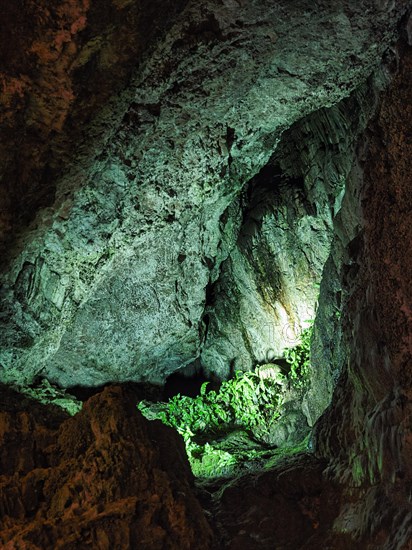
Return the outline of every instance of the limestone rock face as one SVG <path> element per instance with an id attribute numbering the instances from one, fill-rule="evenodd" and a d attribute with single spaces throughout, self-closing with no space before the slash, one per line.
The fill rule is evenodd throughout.
<path id="1" fill-rule="evenodd" d="M 71 418 L 51 406 L 46 407 L 30 400 L 24 401 L 3 388 L 1 397 L 0 430 L 0 515 L 1 519 L 0 542 L 2 548 L 61 549 L 89 548 L 100 549 L 203 549 L 212 548 L 212 533 L 198 502 L 193 493 L 192 476 L 181 438 L 172 430 L 157 422 L 149 422 L 141 416 L 131 395 L 121 387 L 110 387 L 89 400 L 79 414 Z"/>
<path id="2" fill-rule="evenodd" d="M 231 322 L 221 332 L 215 321 L 203 357 L 207 368 L 227 376 L 234 347 L 240 348 L 234 361 L 246 369 L 273 347 L 276 355 L 287 342 L 282 335 L 285 325 L 293 326 L 302 308 L 285 283 L 310 265 L 313 273 L 304 280 L 307 287 L 318 277 L 330 237 L 331 204 L 322 203 L 322 215 L 313 220 L 292 185 L 277 217 L 269 213 L 261 223 L 266 232 L 286 223 L 291 228 L 279 237 L 281 242 L 299 240 L 299 257 L 282 258 L 264 234 L 258 236 L 256 255 L 247 255 L 237 241 L 247 207 L 238 198 L 244 184 L 256 176 L 272 157 L 283 133 L 296 121 L 319 108 L 335 104 L 363 83 L 379 63 L 381 56 L 393 38 L 397 23 L 408 2 L 374 3 L 347 0 L 340 3 L 312 2 L 203 2 L 191 0 L 170 23 L 170 27 L 136 69 L 128 87 L 79 135 L 79 150 L 62 177 L 44 176 L 56 180 L 54 197 L 9 251 L 9 260 L 2 275 L 1 298 L 3 306 L 0 336 L 0 379 L 27 382 L 38 374 L 66 386 L 77 384 L 93 385 L 119 380 L 162 382 L 168 374 L 200 358 L 207 328 L 203 319 L 209 289 L 221 276 L 232 288 L 234 295 L 227 312 L 243 319 L 244 335 L 227 344 Z M 69 27 L 80 34 L 68 42 L 67 64 L 84 60 L 94 76 L 124 60 L 123 77 L 130 74 L 129 57 L 117 53 L 119 46 L 114 30 L 98 55 L 97 74 L 89 63 L 98 39 L 79 49 L 80 60 L 69 48 L 87 38 L 87 2 L 79 4 L 79 24 Z M 284 293 L 274 311 L 264 301 L 276 293 L 283 266 L 296 260 L 300 269 L 283 275 Z M 267 285 L 250 274 L 261 255 L 265 260 L 263 275 L 267 277 L 273 257 L 276 268 Z M 274 336 L 254 339 L 259 311 Z M 63 123 L 72 101 L 51 103 L 54 116 Z M 307 235 L 326 223 L 322 246 L 307 245 Z M 110 14 L 133 9 L 134 2 L 112 2 Z M 297 200 L 294 220 L 286 219 L 287 201 Z M 87 116 L 86 89 L 81 104 L 80 127 Z M 312 289 L 305 294 L 310 316 L 315 303 Z M 225 316 L 222 306 L 217 306 L 215 320 Z M 95 4 L 94 13 L 97 37 L 99 15 Z M 51 140 L 60 151 L 60 138 Z M 36 51 L 48 50 L 42 41 Z M 45 131 L 42 142 L 53 136 Z M 303 250 L 307 247 L 310 256 L 305 260 Z M 49 68 L 42 68 L 47 82 Z M 215 360 L 220 351 L 225 360 Z M 53 45 L 58 38 L 51 32 Z"/>
<path id="3" fill-rule="evenodd" d="M 410 548 L 412 537 L 412 513 L 410 505 L 410 490 L 412 486 L 411 438 L 412 430 L 412 342 L 411 288 L 412 266 L 410 248 L 412 237 L 411 141 L 410 134 L 412 119 L 412 53 L 410 45 L 403 43 L 398 50 L 399 63 L 395 77 L 385 97 L 375 122 L 369 126 L 367 141 L 359 149 L 359 163 L 351 177 L 351 201 L 342 206 L 342 215 L 353 215 L 352 201 L 356 202 L 360 211 L 358 231 L 349 243 L 344 243 L 346 258 L 341 272 L 343 292 L 343 344 L 348 351 L 347 364 L 333 396 L 333 405 L 321 420 L 317 429 L 318 454 L 332 458 L 327 475 L 347 486 L 360 488 L 359 503 L 347 505 L 336 522 L 336 529 L 352 533 L 355 538 L 369 537 L 371 548 Z"/>
<path id="4" fill-rule="evenodd" d="M 347 179 L 355 159 L 355 145 L 374 109 L 374 101 L 370 100 L 383 76 L 375 76 L 339 104 L 330 108 L 319 110 L 296 123 L 284 133 L 276 151 L 268 163 L 249 183 L 239 202 L 238 208 L 243 214 L 236 244 L 229 256 L 221 265 L 219 278 L 211 287 L 205 317 L 207 328 L 201 359 L 206 372 L 218 373 L 223 379 L 237 370 L 249 370 L 257 364 L 281 357 L 284 348 L 296 345 L 301 331 L 308 326 L 305 322 L 315 318 L 318 303 L 320 280 L 329 273 L 324 267 L 329 256 L 334 233 L 334 220 L 340 210 Z M 322 369 L 326 358 L 314 358 L 319 380 L 331 378 L 330 368 Z M 325 403 L 331 399 L 331 383 Z M 331 313 L 328 307 L 328 321 Z"/>
<path id="5" fill-rule="evenodd" d="M 330 360 L 330 373 L 338 378 L 331 405 L 316 425 L 313 441 L 317 453 L 290 460 L 270 471 L 247 475 L 224 486 L 215 502 L 220 534 L 227 547 L 235 549 L 276 548 L 284 550 L 329 548 L 335 550 L 410 550 L 412 542 L 412 511 L 411 506 L 412 470 L 411 377 L 412 367 L 411 264 L 410 245 L 412 241 L 411 150 L 410 131 L 412 120 L 412 48 L 403 41 L 396 49 L 393 80 L 384 96 L 376 118 L 370 123 L 357 149 L 356 160 L 347 179 L 346 194 L 334 223 L 335 233 L 330 256 L 324 270 L 317 321 L 314 354 L 319 362 Z M 308 408 L 312 406 L 318 381 L 313 392 L 308 398 Z M 337 324 L 334 310 L 338 305 L 342 315 Z"/>
<path id="6" fill-rule="evenodd" d="M 318 380 L 304 404 L 308 423 L 314 423 L 320 410 L 315 389 L 323 376 L 333 403 L 316 425 L 312 442 L 315 453 L 283 462 L 273 470 L 245 476 L 219 487 L 206 505 L 215 518 L 216 542 L 194 495 L 181 440 L 164 428 L 142 421 L 128 392 L 113 386 L 88 401 L 83 411 L 72 419 L 59 411 L 26 403 L 1 388 L 0 445 L 0 540 L 3 547 L 52 548 L 218 548 L 218 542 L 234 550 L 279 549 L 288 550 L 410 550 L 412 537 L 412 406 L 411 181 L 412 59 L 410 24 L 401 23 L 402 38 L 382 66 L 390 82 L 377 111 L 359 140 L 353 162 L 344 160 L 375 105 L 376 79 L 349 98 L 357 123 L 349 128 L 343 103 L 305 120 L 288 131 L 275 125 L 281 104 L 286 106 L 288 124 L 314 109 L 315 99 L 281 103 L 283 86 L 262 99 L 263 77 L 274 49 L 259 49 L 268 30 L 264 25 L 240 26 L 240 38 L 254 37 L 253 46 L 239 46 L 236 55 L 250 51 L 261 55 L 242 58 L 242 69 L 228 66 L 224 87 L 219 64 L 238 58 L 218 47 L 238 38 L 220 32 L 231 9 L 252 20 L 248 6 L 227 2 L 215 7 L 216 20 L 200 19 L 195 3 L 188 3 L 185 14 L 158 47 L 160 53 L 140 72 L 129 93 L 139 96 L 133 104 L 124 94 L 125 116 L 101 155 L 69 173 L 61 182 L 54 207 L 42 212 L 20 243 L 21 250 L 3 274 L 1 345 L 2 379 L 31 378 L 40 371 L 64 383 L 127 377 L 158 379 L 195 356 L 220 348 L 227 357 L 229 327 L 218 330 L 241 303 L 249 315 L 254 301 L 262 311 L 264 292 L 273 293 L 276 281 L 263 286 L 257 260 L 273 254 L 275 269 L 281 265 L 261 227 L 278 228 L 287 205 L 294 215 L 289 228 L 316 219 L 297 188 L 317 193 L 328 223 L 321 255 L 332 246 L 323 271 L 314 341 Z M 360 50 L 359 79 L 368 73 L 362 60 L 379 57 L 373 42 L 386 34 L 389 9 L 401 10 L 401 3 L 342 3 L 336 14 L 345 13 L 351 24 L 352 51 L 360 34 L 368 48 Z M 303 82 L 327 103 L 345 95 L 336 84 L 356 62 L 345 54 L 345 42 L 339 42 L 324 55 L 333 62 L 322 74 L 322 49 L 312 52 L 320 73 Z M 336 21 L 320 1 L 313 8 L 297 2 L 289 55 L 298 66 L 303 58 L 297 46 L 304 34 L 336 38 Z M 290 178 L 275 213 L 265 194 L 261 169 L 273 158 L 270 169 L 278 168 Z M 203 103 L 189 102 L 195 98 L 192 55 L 209 67 L 201 82 L 206 88 Z M 315 128 L 322 120 L 328 137 L 337 128 L 329 150 L 311 160 L 317 146 Z M 247 330 L 237 341 L 246 366 L 266 350 L 262 344 L 246 351 Z M 278 70 L 276 78 L 288 80 L 288 94 L 294 94 L 295 65 Z M 235 114 L 225 109 L 234 99 L 232 77 L 245 86 Z M 280 15 L 274 44 L 289 43 Z M 329 181 L 335 172 L 344 176 L 346 192 L 341 202 L 340 182 Z M 252 180 L 247 205 L 238 193 L 244 182 Z M 226 316 L 222 309 L 223 289 L 234 291 L 227 298 L 230 309 Z M 312 147 L 298 147 L 306 130 L 311 134 Z M 312 240 L 306 248 L 301 240 L 297 252 L 315 254 Z M 243 245 L 254 236 L 259 254 Z M 188 21 L 207 21 L 198 27 L 183 26 Z M 302 75 L 309 75 L 311 62 L 307 58 Z M 214 47 L 218 53 L 212 66 L 209 56 Z M 318 172 L 323 182 L 309 186 Z M 281 131 L 286 135 L 273 150 Z M 274 15 L 269 4 L 264 17 Z M 304 165 L 315 174 L 302 174 Z M 320 83 L 328 73 L 328 87 Z M 237 257 L 238 272 L 230 264 Z M 319 171 L 319 158 L 327 164 Z M 173 145 L 165 140 L 174 133 Z"/>
<path id="7" fill-rule="evenodd" d="M 4 254 L 14 237 L 13 233 L 21 226 L 32 220 L 37 209 L 53 204 L 58 175 L 69 160 L 77 143 L 82 140 L 90 122 L 112 97 L 122 90 L 152 41 L 167 25 L 170 20 L 183 6 L 184 1 L 122 0 L 68 0 L 57 5 L 47 0 L 26 0 L 23 4 L 2 2 L 2 39 L 0 45 L 0 97 L 2 108 L 0 119 L 2 137 L 0 147 L 0 266 L 6 264 Z M 114 107 L 112 103 L 98 125 L 94 124 L 94 134 L 104 134 L 106 127 L 114 123 Z M 89 150 L 94 148 L 89 138 L 86 145 Z"/>

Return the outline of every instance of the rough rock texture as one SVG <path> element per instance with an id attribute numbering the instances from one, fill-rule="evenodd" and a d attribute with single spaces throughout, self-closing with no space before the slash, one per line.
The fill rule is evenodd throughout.
<path id="1" fill-rule="evenodd" d="M 65 386 L 81 383 L 95 385 L 111 380 L 145 380 L 162 382 L 167 374 L 199 358 L 204 337 L 203 317 L 207 290 L 217 279 L 221 264 L 235 248 L 240 218 L 233 203 L 245 183 L 255 176 L 271 158 L 282 133 L 299 119 L 318 108 L 333 105 L 359 86 L 379 63 L 380 58 L 393 39 L 397 22 L 408 2 L 375 3 L 346 0 L 339 3 L 319 2 L 226 1 L 206 3 L 194 0 L 188 3 L 136 73 L 131 84 L 111 105 L 110 121 L 103 114 L 83 139 L 76 161 L 56 184 L 54 205 L 39 212 L 33 224 L 11 251 L 14 255 L 2 277 L 1 299 L 3 306 L 0 337 L 0 378 L 25 382 L 40 374 Z M 281 334 L 285 324 L 294 325 L 297 312 L 293 297 L 285 291 L 282 300 L 285 316 L 280 326 L 275 315 L 273 321 Z M 67 48 L 82 38 L 86 2 Z M 245 352 L 242 362 L 246 366 L 265 351 L 259 341 L 255 350 Z M 70 98 L 62 105 L 58 99 L 52 119 L 63 120 Z M 117 54 L 98 55 L 101 64 L 117 65 Z M 54 84 L 48 77 L 58 64 L 45 65 L 46 93 Z M 132 9 L 135 3 L 114 2 L 114 16 L 121 16 L 117 8 Z M 281 346 L 282 336 L 276 335 L 276 354 Z M 73 112 L 73 124 L 84 121 Z M 55 48 L 56 34 L 51 33 L 51 48 Z M 60 138 L 51 140 L 58 147 Z M 268 248 L 262 237 L 261 248 Z"/>
<path id="2" fill-rule="evenodd" d="M 182 440 L 174 431 L 157 422 L 147 422 L 137 410 L 135 400 L 121 387 L 111 387 L 87 401 L 81 413 L 70 419 L 57 408 L 43 406 L 2 388 L 0 420 L 0 543 L 2 548 L 59 549 L 162 549 L 212 549 L 212 533 L 201 508 L 193 493 L 193 481 Z"/>
<path id="3" fill-rule="evenodd" d="M 212 497 L 208 504 L 215 514 L 217 529 L 228 548 L 239 549 L 313 550 L 323 548 L 334 550 L 410 550 L 412 546 L 412 340 L 411 286 L 412 266 L 410 251 L 412 239 L 411 137 L 412 115 L 412 39 L 409 45 L 404 41 L 395 50 L 392 82 L 384 96 L 376 118 L 369 125 L 357 149 L 357 159 L 347 179 L 347 187 L 341 210 L 334 223 L 336 233 L 330 257 L 325 267 L 317 320 L 316 355 L 321 360 L 327 358 L 332 362 L 331 369 L 343 367 L 341 353 L 344 349 L 347 356 L 329 408 L 316 426 L 314 441 L 317 453 L 290 460 L 271 471 L 248 475 L 220 487 L 209 487 Z M 334 312 L 336 301 L 335 291 L 339 293 L 342 329 L 335 331 Z M 334 329 L 337 352 L 330 350 L 331 335 Z M 332 328 L 324 326 L 326 318 L 330 320 Z M 326 301 L 332 297 L 333 308 Z"/>
<path id="4" fill-rule="evenodd" d="M 319 287 L 334 234 L 333 220 L 340 210 L 347 177 L 354 161 L 356 141 L 373 112 L 374 106 L 371 96 L 381 84 L 384 75 L 379 74 L 357 89 L 349 98 L 330 108 L 319 110 L 296 123 L 284 133 L 275 153 L 269 162 L 251 181 L 242 196 L 237 207 L 243 214 L 237 242 L 226 261 L 221 264 L 219 277 L 210 289 L 206 310 L 207 330 L 201 356 L 204 371 L 218 373 L 222 379 L 237 370 L 249 370 L 255 366 L 281 356 L 285 345 L 292 346 L 296 344 L 306 321 L 314 319 L 319 293 Z M 320 369 L 318 379 L 331 378 L 330 373 Z M 326 401 L 330 401 L 331 383 Z"/>
<path id="5" fill-rule="evenodd" d="M 223 544 L 237 550 L 274 549 L 287 550 L 327 548 L 333 550 L 411 550 L 412 533 L 412 402 L 411 221 L 411 172 L 412 38 L 407 45 L 405 36 L 384 69 L 393 71 L 393 79 L 376 115 L 359 142 L 356 161 L 346 179 L 346 192 L 335 220 L 331 254 L 325 266 L 319 304 L 315 355 L 336 382 L 332 404 L 318 424 L 314 436 L 315 455 L 299 457 L 269 472 L 248 475 L 215 492 L 216 498 L 204 503 L 214 515 L 216 529 Z M 88 401 L 82 414 L 70 419 L 51 409 L 8 400 L 1 416 L 0 491 L 1 540 L 6 549 L 25 544 L 29 548 L 71 548 L 136 547 L 132 537 L 147 533 L 148 548 L 161 548 L 173 533 L 176 548 L 196 548 L 196 543 L 210 544 L 210 530 L 190 490 L 186 463 L 178 450 L 165 464 L 164 460 L 179 444 L 175 438 L 159 446 L 159 427 L 151 427 L 136 414 L 133 401 L 116 387 Z M 17 307 L 15 299 L 25 306 L 3 327 L 2 339 L 10 338 L 10 349 L 18 347 L 12 336 L 24 332 L 38 311 L 43 315 L 38 331 L 46 334 L 52 321 L 61 318 L 45 306 L 41 296 L 61 296 L 57 274 L 54 285 L 46 286 L 47 260 L 53 258 L 57 270 L 67 257 L 40 247 L 48 234 L 50 247 L 60 245 L 57 225 L 36 237 L 41 260 L 20 265 L 9 278 L 11 307 Z M 119 252 L 114 251 L 110 284 L 126 282 Z M 99 286 L 103 273 L 98 266 L 89 281 L 90 295 L 99 296 Z M 69 300 L 75 288 L 69 268 L 68 285 L 62 304 Z M 120 327 L 127 324 L 116 304 L 112 306 Z M 103 162 L 88 193 L 97 189 L 104 164 Z M 72 311 L 66 305 L 61 314 L 70 326 Z M 84 215 L 79 194 L 73 212 Z M 101 313 L 108 304 L 97 300 L 95 314 Z M 30 259 L 35 249 L 35 243 L 21 256 Z M 22 350 L 14 375 L 24 367 Z M 56 351 L 56 346 L 47 348 L 45 357 Z M 71 341 L 75 352 L 82 339 Z M 85 365 L 77 353 L 77 369 Z M 151 116 L 157 116 L 158 106 L 151 107 Z M 116 331 L 108 341 L 108 347 L 115 342 Z M 73 214 L 62 225 L 68 229 Z M 236 216 L 221 220 L 226 226 Z M 177 475 L 170 467 L 180 463 Z M 3 344 L 3 361 L 9 357 Z M 73 267 L 80 256 L 73 253 Z M 27 377 L 38 368 L 35 362 Z M 160 242 L 152 240 L 154 251 Z M 180 257 L 183 266 L 187 258 Z"/>
<path id="6" fill-rule="evenodd" d="M 412 508 L 411 504 L 412 476 L 412 340 L 412 293 L 411 289 L 412 265 L 410 250 L 412 239 L 411 137 L 412 113 L 412 48 L 404 43 L 398 53 L 398 72 L 385 98 L 376 121 L 369 128 L 367 144 L 359 152 L 363 175 L 357 169 L 353 175 L 353 184 L 357 184 L 357 196 L 361 214 L 359 232 L 347 248 L 348 262 L 342 270 L 344 293 L 343 339 L 349 352 L 347 367 L 337 387 L 329 413 L 322 420 L 317 432 L 318 454 L 332 457 L 329 474 L 346 485 L 363 487 L 363 499 L 356 505 L 350 506 L 340 518 L 338 526 L 359 537 L 374 534 L 376 547 L 393 548 L 412 548 Z"/>
<path id="7" fill-rule="evenodd" d="M 325 467 L 325 463 L 316 459 L 312 456 L 306 455 L 282 464 L 273 470 L 243 477 L 222 486 L 216 493 L 214 500 L 216 527 L 219 532 L 224 547 L 235 550 L 273 549 L 280 550 L 295 550 L 299 549 L 314 550 L 322 547 L 335 550 L 360 550 L 365 547 L 358 546 L 344 534 L 330 538 L 329 532 L 340 506 L 340 490 L 337 485 L 324 483 L 322 472 Z"/>
<path id="8" fill-rule="evenodd" d="M 57 4 L 46 0 L 15 2 L 1 0 L 0 83 L 0 99 L 2 107 L 0 114 L 1 143 L 0 152 L 0 253 L 13 239 L 13 234 L 20 226 L 33 218 L 37 209 L 53 203 L 58 175 L 67 163 L 78 141 L 85 140 L 85 132 L 90 121 L 116 93 L 123 89 L 154 36 L 160 34 L 170 20 L 184 5 L 184 1 L 122 0 L 65 0 Z M 101 117 L 101 121 L 93 130 L 95 134 L 105 133 L 105 126 L 113 123 L 107 111 Z M 6 259 L 2 256 L 0 265 L 4 265 Z M 89 137 L 86 144 L 91 147 Z"/>

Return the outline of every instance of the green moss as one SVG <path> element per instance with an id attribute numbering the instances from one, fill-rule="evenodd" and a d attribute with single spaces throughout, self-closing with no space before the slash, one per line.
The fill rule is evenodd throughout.
<path id="1" fill-rule="evenodd" d="M 82 403 L 73 396 L 54 386 L 46 379 L 43 379 L 38 385 L 31 387 L 26 387 L 18 388 L 18 391 L 44 404 L 54 404 L 67 411 L 72 416 L 79 412 L 82 407 Z"/>
<path id="2" fill-rule="evenodd" d="M 264 464 L 264 468 L 268 469 L 273 467 L 281 461 L 286 458 L 299 453 L 309 452 L 310 446 L 310 435 L 308 435 L 299 443 L 295 445 L 291 446 L 287 446 L 275 449 L 271 452 L 271 456 L 266 459 Z"/>

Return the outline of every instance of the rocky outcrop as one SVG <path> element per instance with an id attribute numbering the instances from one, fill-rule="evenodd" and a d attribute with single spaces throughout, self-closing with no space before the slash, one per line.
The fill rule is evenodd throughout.
<path id="1" fill-rule="evenodd" d="M 410 168 L 411 150 L 410 131 L 412 119 L 412 47 L 403 41 L 395 50 L 394 63 L 386 68 L 394 71 L 392 83 L 384 96 L 376 118 L 369 125 L 357 149 L 356 161 L 347 179 L 347 188 L 339 215 L 335 219 L 335 236 L 330 257 L 325 267 L 318 312 L 315 354 L 319 361 L 330 359 L 330 373 L 337 369 L 337 382 L 331 405 L 317 424 L 312 442 L 316 449 L 315 455 L 297 457 L 269 471 L 245 476 L 216 489 L 209 505 L 214 510 L 218 529 L 228 548 L 254 549 L 313 550 L 323 547 L 338 550 L 408 550 L 412 549 L 411 464 L 412 355 L 411 276 L 412 265 L 409 250 L 412 241 Z M 340 323 L 335 323 L 336 291 L 339 295 Z M 332 334 L 335 351 L 330 348 Z"/>
<path id="2" fill-rule="evenodd" d="M 296 1 L 284 18 L 280 3 L 240 4 L 229 2 L 202 8 L 192 1 L 121 100 L 126 107 L 104 153 L 68 173 L 59 183 L 53 208 L 42 211 L 20 242 L 21 250 L 3 275 L 0 361 L 2 380 L 30 380 L 40 372 L 66 385 L 130 378 L 162 381 L 168 373 L 200 356 L 206 328 L 211 346 L 216 332 L 210 315 L 208 328 L 201 324 L 206 305 L 219 314 L 212 295 L 231 280 L 230 260 L 237 255 L 241 266 L 257 268 L 258 255 L 244 254 L 251 229 L 264 259 L 269 246 L 260 222 L 280 223 L 282 211 L 259 212 L 262 169 L 273 156 L 290 183 L 283 196 L 290 207 L 295 200 L 298 220 L 309 218 L 308 191 L 328 193 L 328 184 L 337 186 L 322 204 L 334 233 L 323 273 L 313 353 L 319 362 L 318 383 L 325 373 L 325 397 L 333 392 L 332 403 L 315 427 L 312 443 L 314 452 L 221 486 L 205 486 L 202 501 L 213 515 L 216 540 L 233 549 L 297 549 L 410 550 L 412 537 L 411 395 L 412 335 L 410 138 L 412 53 L 409 23 L 402 21 L 402 41 L 387 53 L 382 69 L 391 82 L 358 144 L 354 165 L 340 164 L 339 150 L 352 152 L 352 140 L 369 116 L 343 138 L 339 131 L 320 158 L 335 165 L 324 170 L 322 185 L 308 186 L 319 170 L 303 146 L 292 156 L 304 125 L 295 125 L 280 144 L 281 135 L 292 123 L 318 107 L 337 102 L 353 88 L 358 90 L 390 40 L 393 28 L 406 3 L 343 3 L 336 9 L 319 2 L 311 8 Z M 113 387 L 90 399 L 82 412 L 73 418 L 2 391 L 3 411 L 1 415 L 0 540 L 5 547 L 58 548 L 202 548 L 217 547 L 194 492 L 181 440 L 160 425 L 146 423 L 136 412 L 134 399 L 124 390 Z M 316 383 L 305 403 L 308 423 L 315 423 L 319 409 Z M 238 191 L 252 178 L 248 205 L 241 205 Z M 340 184 L 329 177 L 336 170 L 345 176 L 345 195 L 340 203 Z M 336 115 L 324 134 L 334 129 L 342 104 L 332 110 Z M 261 282 L 251 268 L 246 278 L 249 283 Z M 234 304 L 239 297 L 236 287 L 227 303 Z M 303 178 L 304 164 L 315 173 Z M 272 293 L 277 283 L 269 280 L 268 291 Z M 228 289 L 241 278 L 237 272 Z M 256 353 L 248 348 L 246 361 Z M 372 110 L 376 97 L 369 95 Z"/>
<path id="3" fill-rule="evenodd" d="M 396 33 L 396 25 L 408 2 L 383 4 L 347 0 L 340 3 L 266 2 L 189 2 L 133 76 L 132 83 L 91 126 L 75 162 L 57 182 L 53 206 L 42 210 L 13 249 L 14 256 L 2 276 L 1 298 L 3 310 L 0 337 L 0 379 L 26 383 L 39 374 L 66 387 L 77 384 L 96 385 L 109 381 L 144 380 L 160 383 L 175 370 L 193 362 L 201 354 L 205 330 L 202 320 L 210 286 L 218 279 L 222 262 L 235 253 L 241 214 L 235 202 L 244 184 L 254 177 L 271 158 L 283 132 L 297 120 L 319 108 L 335 104 L 360 85 L 373 70 Z M 284 290 L 281 326 L 275 314 L 270 321 L 281 334 L 285 324 L 294 326 L 297 313 L 295 300 Z M 255 349 L 242 351 L 250 335 L 246 333 L 238 362 L 246 366 L 266 352 L 258 339 Z M 133 4 L 116 2 L 108 13 L 120 17 L 118 9 L 132 9 Z M 260 251 L 274 252 L 261 238 Z M 63 108 L 56 102 L 55 110 L 64 120 Z M 276 333 L 276 354 L 283 340 Z M 111 55 L 96 54 L 101 63 Z M 248 331 L 253 334 L 256 322 L 252 319 Z M 74 112 L 73 121 L 82 122 Z M 50 32 L 52 45 L 56 33 Z"/>
<path id="4" fill-rule="evenodd" d="M 239 202 L 242 219 L 236 244 L 220 268 L 219 279 L 210 287 L 205 315 L 207 330 L 201 356 L 202 364 L 206 372 L 216 373 L 222 378 L 226 378 L 238 370 L 249 370 L 256 365 L 281 357 L 285 346 L 291 347 L 299 341 L 299 334 L 316 315 L 320 284 L 329 255 L 334 233 L 334 219 L 340 211 L 347 179 L 355 159 L 355 146 L 360 134 L 374 111 L 374 103 L 371 98 L 382 83 L 382 75 L 377 73 L 371 80 L 358 88 L 349 98 L 328 109 L 321 109 L 296 123 L 284 134 L 271 160 L 248 184 Z M 332 376 L 320 366 L 319 379 Z M 332 383 L 325 402 L 330 402 Z M 315 358 L 315 362 L 324 365 L 327 361 Z"/>
<path id="5" fill-rule="evenodd" d="M 23 5 L 4 2 L 2 6 L 2 40 L 0 44 L 0 97 L 2 108 L 0 115 L 1 140 L 0 149 L 0 266 L 4 266 L 8 258 L 5 254 L 12 244 L 16 231 L 32 219 L 39 208 L 54 204 L 57 179 L 80 143 L 83 150 L 76 153 L 82 157 L 99 145 L 94 138 L 92 146 L 88 128 L 95 137 L 104 138 L 116 119 L 115 105 L 110 100 L 124 88 L 155 37 L 159 35 L 184 5 L 183 1 L 144 1 L 135 2 L 128 0 L 68 0 L 56 6 L 52 2 L 27 0 Z M 103 108 L 99 122 L 94 121 L 92 130 L 89 124 Z"/>
<path id="6" fill-rule="evenodd" d="M 61 549 L 121 549 L 140 548 L 150 550 L 159 549 L 212 549 L 212 533 L 193 491 L 193 480 L 182 440 L 176 433 L 159 422 L 147 422 L 137 410 L 135 399 L 125 388 L 111 387 L 90 399 L 79 414 L 72 418 L 50 405 L 46 407 L 3 388 L 1 396 L 0 429 L 0 543 L 2 548 Z"/>
<path id="7" fill-rule="evenodd" d="M 363 172 L 355 171 L 353 178 L 357 185 L 361 216 L 358 235 L 348 246 L 348 261 L 343 270 L 344 301 L 343 338 L 349 353 L 347 366 L 333 398 L 333 406 L 321 421 L 317 435 L 319 455 L 331 456 L 330 475 L 347 485 L 364 487 L 362 503 L 348 507 L 338 525 L 360 536 L 372 531 L 375 535 L 377 548 L 383 539 L 387 548 L 409 548 L 412 537 L 412 512 L 410 506 L 411 474 L 412 348 L 411 286 L 412 266 L 409 250 L 412 240 L 411 211 L 412 197 L 410 178 L 412 103 L 411 86 L 412 50 L 405 42 L 398 51 L 398 71 L 381 107 L 377 120 L 369 127 L 367 143 L 358 151 Z M 360 507 L 364 513 L 357 517 Z M 391 529 L 390 541 L 386 537 Z"/>

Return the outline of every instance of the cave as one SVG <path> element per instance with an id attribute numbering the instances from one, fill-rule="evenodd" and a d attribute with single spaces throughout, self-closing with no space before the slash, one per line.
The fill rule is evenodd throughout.
<path id="1" fill-rule="evenodd" d="M 358 550 L 412 550 L 412 133 L 412 4 L 406 0 L 340 0 L 336 2 L 297 0 L 151 0 L 24 0 L 3 4 L 0 76 L 0 518 L 0 547 L 7 549 L 107 549 Z"/>

